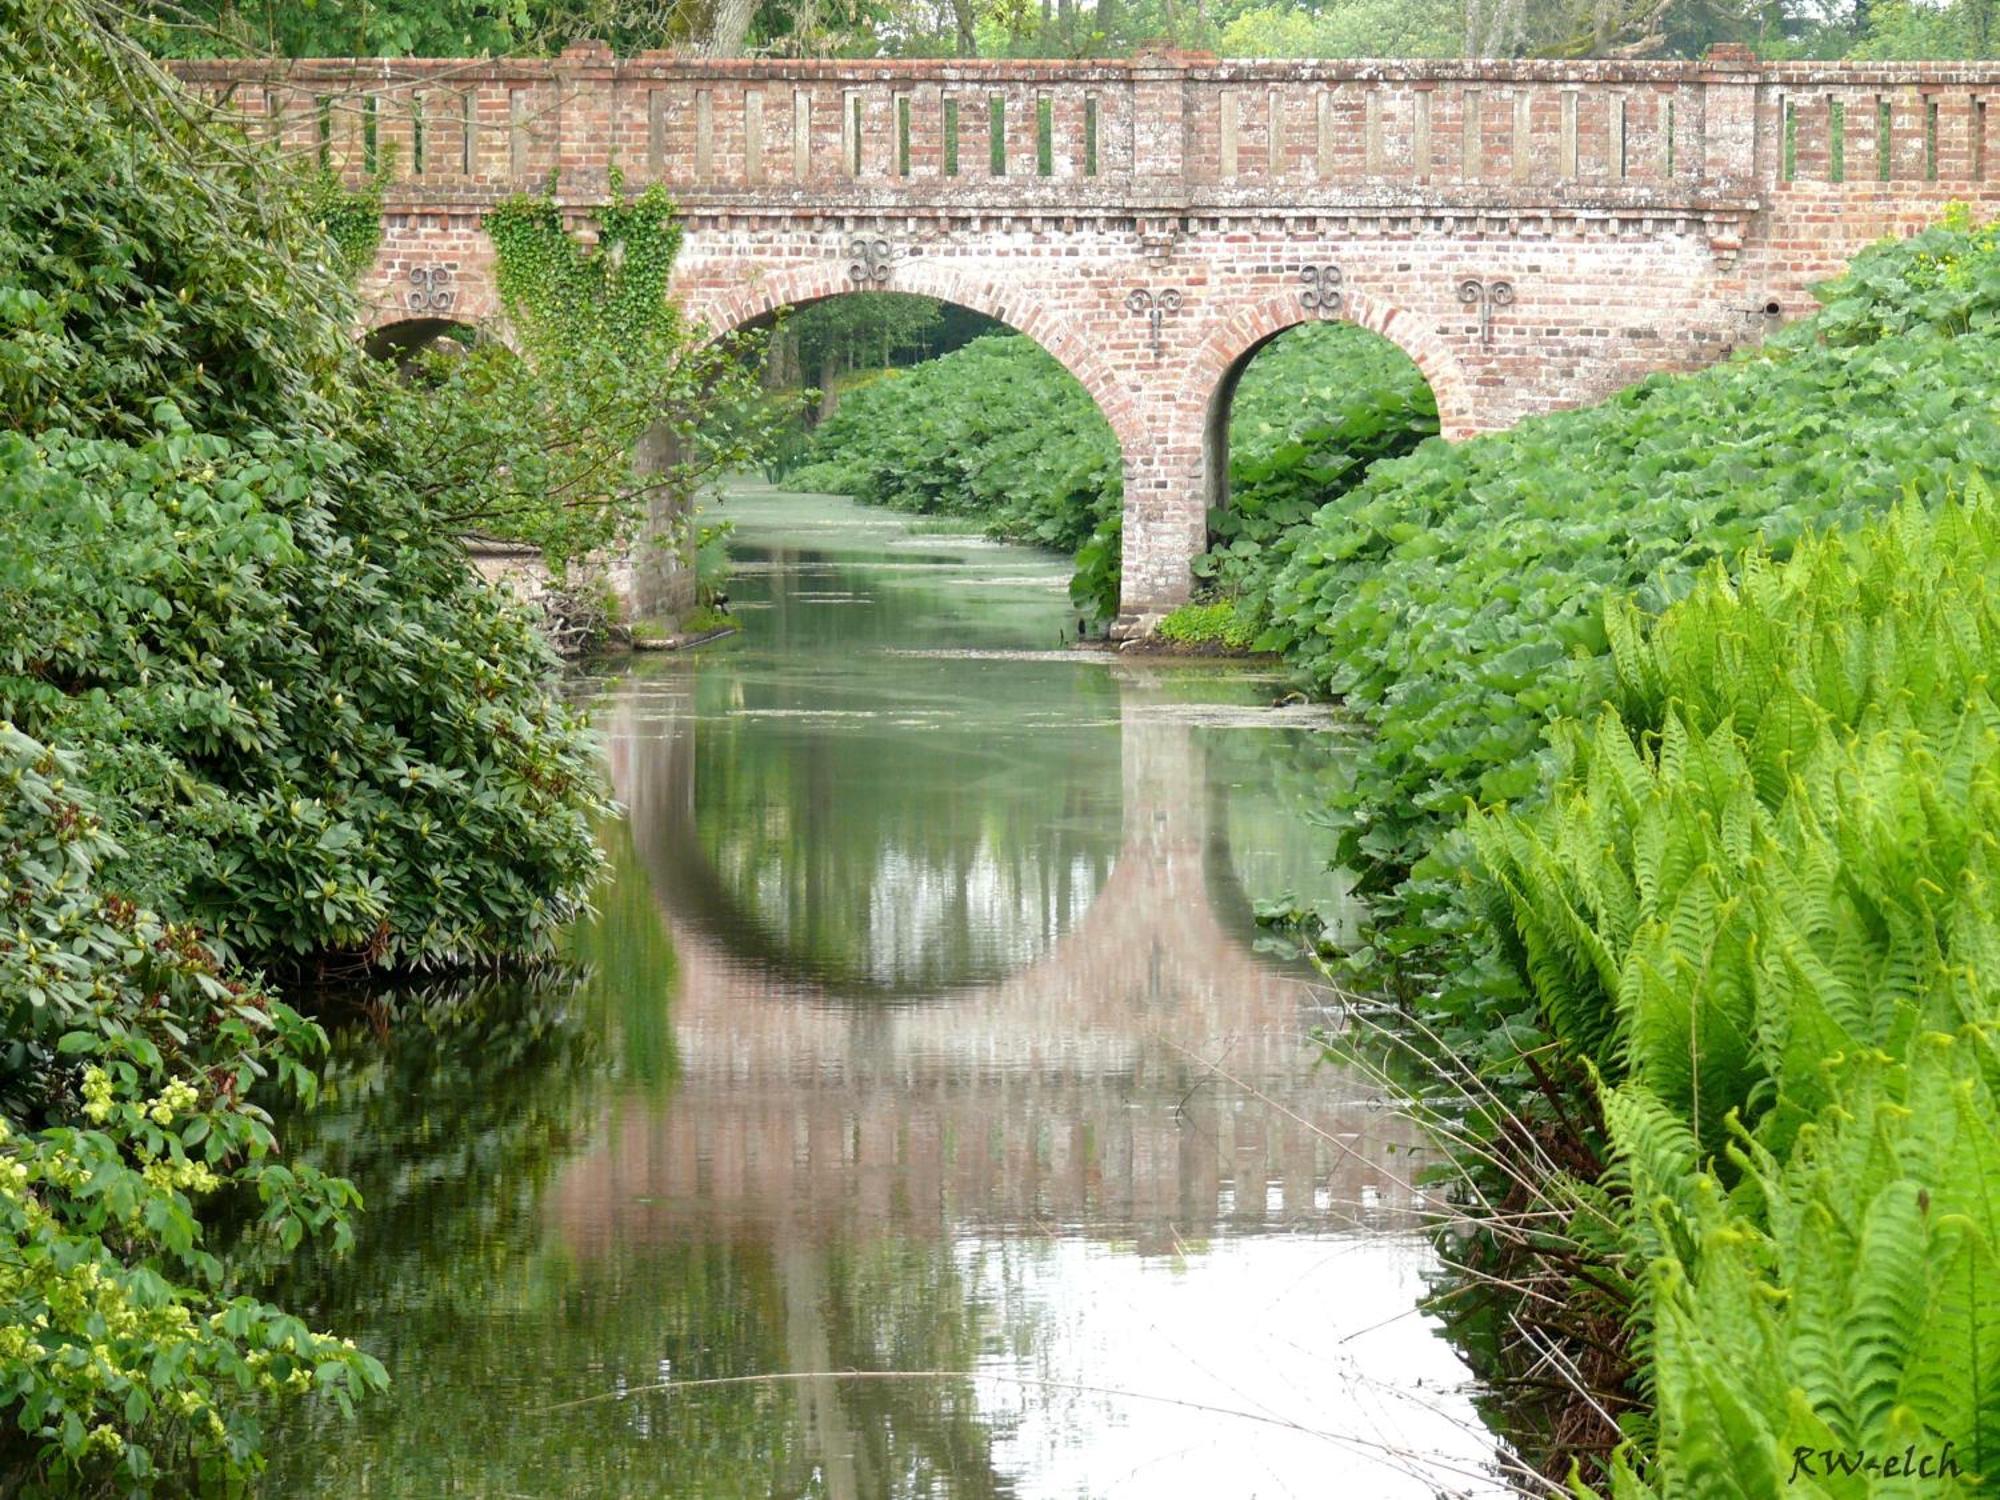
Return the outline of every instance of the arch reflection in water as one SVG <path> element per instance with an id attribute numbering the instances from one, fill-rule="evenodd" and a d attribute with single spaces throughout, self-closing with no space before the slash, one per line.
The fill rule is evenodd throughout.
<path id="1" fill-rule="evenodd" d="M 683 685 L 702 704 L 645 752 L 645 763 L 622 788 L 651 878 L 681 916 L 774 979 L 795 978 L 843 995 L 909 998 L 992 979 L 1028 964 L 1067 931 L 1109 873 L 1120 841 L 1114 747 L 1087 727 L 1116 711 L 1102 678 L 1072 678 L 1078 693 L 997 735 L 936 698 L 860 708 L 850 685 L 801 672 L 743 680 L 705 675 Z M 936 663 L 924 663 L 911 675 L 943 679 Z"/>
<path id="2" fill-rule="evenodd" d="M 623 1134 L 569 1172 L 565 1225 L 588 1242 L 801 1223 L 989 1224 L 1008 1231 L 1081 1228 L 1155 1252 L 1219 1231 L 1410 1222 L 1402 1167 L 1372 1147 L 1417 1147 L 1360 1081 L 1309 1073 L 1308 1028 L 1325 1018 L 1304 974 L 1257 955 L 1247 911 L 1218 916 L 1211 894 L 1218 841 L 1204 747 L 1216 706 L 1176 701 L 1133 674 L 1101 668 L 1097 686 L 1114 694 L 1118 718 L 1079 730 L 1117 759 L 1100 809 L 1119 819 L 1111 840 L 1086 824 L 1077 839 L 1108 872 L 1089 899 L 1035 914 L 1052 939 L 1002 973 L 958 965 L 950 983 L 897 995 L 900 1005 L 829 983 L 765 945 L 765 922 L 721 925 L 712 872 L 679 862 L 700 841 L 681 830 L 710 816 L 735 822 L 744 808 L 688 779 L 707 767 L 697 745 L 711 727 L 695 694 L 653 690 L 607 719 L 618 796 L 631 812 L 638 851 L 675 938 L 681 973 L 673 1014 L 683 1081 L 665 1111 L 622 1121 Z M 871 902 L 851 902 L 842 936 L 860 947 L 873 937 Z M 1040 852 L 1065 875 L 1075 867 L 1057 839 Z M 825 739 L 868 732 L 823 726 L 819 758 L 837 755 Z M 1281 1109 L 1252 1099 L 1245 1087 L 1286 1099 Z M 974 848 L 988 830 L 969 824 L 963 835 Z M 905 777 L 907 803 L 926 796 Z"/>
<path id="3" fill-rule="evenodd" d="M 1156 675 L 1107 660 L 1045 653 L 1061 617 L 1060 571 L 1028 553 L 894 537 L 876 520 L 747 554 L 745 636 L 718 653 L 648 664 L 605 688 L 598 714 L 628 824 L 612 841 L 621 866 L 590 940 L 599 977 L 563 1021 L 597 1038 L 588 1050 L 496 1049 L 493 1068 L 443 1050 L 397 1074 L 406 1116 L 369 1121 L 364 1192 L 408 1205 L 303 1300 L 392 1360 L 402 1382 L 365 1425 L 285 1435 L 276 1491 L 767 1497 L 1185 1497 L 1472 1492 L 1488 1450 L 1450 1350 L 1410 1314 L 1427 1260 L 1406 1178 L 1416 1140 L 1362 1080 L 1313 1066 L 1311 976 L 1260 955 L 1243 895 L 1277 867 L 1230 840 L 1308 837 L 1281 802 L 1323 770 L 1330 739 L 1266 712 L 1267 686 L 1200 668 Z M 466 1188 L 425 1192 L 438 1139 L 553 1093 L 513 1148 L 457 1157 Z M 881 909 L 911 889 L 927 892 L 920 942 Z M 336 1148 L 356 1135 L 337 1113 L 308 1124 Z"/>

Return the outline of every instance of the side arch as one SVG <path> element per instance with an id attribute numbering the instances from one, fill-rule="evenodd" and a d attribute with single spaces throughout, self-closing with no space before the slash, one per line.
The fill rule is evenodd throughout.
<path id="1" fill-rule="evenodd" d="M 896 261 L 890 281 L 880 286 L 857 287 L 848 277 L 844 258 L 766 274 L 723 288 L 671 284 L 669 290 L 690 320 L 703 325 L 706 336 L 717 339 L 788 306 L 798 306 L 861 290 L 928 296 L 988 315 L 1031 339 L 1054 358 L 1080 383 L 1111 427 L 1129 469 L 1131 455 L 1143 447 L 1135 394 L 1080 331 L 1051 311 L 1032 284 L 1008 283 L 951 270 L 946 263 L 917 256 Z"/>
<path id="2" fill-rule="evenodd" d="M 1200 396 L 1200 432 L 1178 434 L 1203 453 L 1202 484 L 1206 504 L 1213 508 L 1227 498 L 1227 426 L 1236 383 L 1255 354 L 1287 329 L 1317 321 L 1342 321 L 1382 336 L 1408 356 L 1428 383 L 1438 406 L 1440 435 L 1452 440 L 1483 430 L 1468 418 L 1473 406 L 1471 386 L 1448 344 L 1432 329 L 1403 309 L 1343 286 L 1340 313 L 1323 319 L 1301 307 L 1295 294 L 1273 296 L 1235 309 L 1212 330 L 1190 361 L 1191 379 Z"/>
<path id="3" fill-rule="evenodd" d="M 469 347 L 478 344 L 507 342 L 496 330 L 458 318 L 434 316 L 412 316 L 370 324 L 361 330 L 360 341 L 371 358 L 405 361 L 444 338 Z"/>
<path id="4" fill-rule="evenodd" d="M 1190 361 L 1190 369 L 1201 388 L 1212 394 L 1218 382 L 1248 354 L 1288 328 L 1312 321 L 1342 321 L 1374 332 L 1400 348 L 1422 373 L 1437 399 L 1442 436 L 1456 439 L 1485 429 L 1470 416 L 1474 406 L 1472 388 L 1451 348 L 1437 332 L 1405 309 L 1343 286 L 1340 312 L 1323 320 L 1301 308 L 1294 294 L 1277 295 L 1241 306 L 1224 318 L 1209 334 Z"/>

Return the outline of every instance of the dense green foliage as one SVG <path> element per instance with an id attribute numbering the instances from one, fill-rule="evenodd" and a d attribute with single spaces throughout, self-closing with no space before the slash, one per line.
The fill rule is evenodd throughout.
<path id="1" fill-rule="evenodd" d="M 1541 734 L 1550 717 L 1583 712 L 1606 690 L 1610 649 L 1599 604 L 1607 593 L 1633 589 L 1653 609 L 1683 593 L 1708 559 L 1732 556 L 1760 535 L 1781 554 L 1809 523 L 1843 525 L 1881 511 L 1913 480 L 2000 467 L 2000 425 L 1992 420 L 1992 392 L 2000 375 L 2000 259 L 1993 231 L 1958 225 L 1864 253 L 1818 315 L 1786 329 L 1764 348 L 1698 374 L 1654 377 L 1595 407 L 1526 421 L 1509 431 L 1379 464 L 1306 527 L 1270 590 L 1275 624 L 1262 642 L 1286 651 L 1321 690 L 1341 697 L 1374 732 L 1357 754 L 1352 785 L 1333 802 L 1342 861 L 1359 870 L 1377 905 L 1376 954 L 1405 957 L 1440 936 L 1435 848 L 1468 796 L 1490 804 L 1531 794 L 1542 775 Z"/>
<path id="2" fill-rule="evenodd" d="M 7 31 L 8 88 L 0 97 L 1 406 L 9 432 L 0 439 L 0 708 L 29 734 L 75 749 L 123 855 L 104 870 L 105 883 L 242 951 L 351 954 L 386 963 L 447 962 L 548 945 L 597 865 L 587 823 L 598 777 L 588 739 L 541 687 L 547 659 L 529 624 L 480 584 L 414 484 L 397 383 L 350 342 L 345 286 L 286 250 L 325 242 L 251 173 L 193 175 L 175 147 L 168 118 L 145 119 L 112 93 L 87 28 L 52 58 L 37 38 L 61 36 L 56 27 Z"/>
<path id="3" fill-rule="evenodd" d="M 1116 439 L 1090 397 L 1053 357 L 1020 335 L 992 335 L 908 370 L 889 371 L 850 395 L 816 432 L 808 465 L 788 476 L 791 487 L 852 495 L 860 501 L 923 514 L 972 516 L 984 520 L 993 535 L 1074 552 L 1121 502 L 1122 471 Z"/>
<path id="4" fill-rule="evenodd" d="M 217 1480 L 255 1458 L 260 1428 L 244 1393 L 330 1392 L 341 1404 L 383 1382 L 381 1366 L 342 1341 L 314 1333 L 275 1307 L 228 1291 L 222 1263 L 205 1240 L 197 1204 L 232 1185 L 255 1192 L 264 1206 L 257 1234 L 287 1252 L 312 1232 L 344 1245 L 354 1193 L 343 1180 L 279 1163 L 267 1113 L 250 1098 L 256 1088 L 310 1100 L 317 1085 L 310 1063 L 325 1037 L 268 993 L 231 974 L 194 933 L 102 889 L 98 872 L 117 858 L 69 759 L 0 724 L 0 897 L 13 915 L 0 952 L 0 1404 L 17 1431 L 0 1433 L 0 1486 L 10 1493 L 39 1474 L 92 1475 L 140 1484 L 163 1470 Z"/>
<path id="5" fill-rule="evenodd" d="M 0 568 L 0 704 L 20 727 L 75 750 L 121 850 L 104 871 L 107 885 L 208 931 L 236 952 L 342 955 L 382 964 L 455 962 L 546 945 L 578 902 L 597 862 L 586 821 L 599 774 L 587 738 L 541 691 L 546 652 L 532 628 L 469 575 L 462 553 L 390 477 L 336 440 L 293 446 L 267 428 L 234 436 L 196 430 L 166 401 L 155 407 L 156 432 L 125 441 L 57 430 L 0 438 L 0 520 L 9 540 Z"/>
<path id="6" fill-rule="evenodd" d="M 2000 1219 L 1992 1186 L 2000 1174 L 2000 890 L 1994 880 L 2000 822 L 2000 509 L 1977 484 L 1966 502 L 1929 514 L 1915 501 L 1857 535 L 1808 538 L 1783 565 L 1752 549 L 1733 580 L 1715 563 L 1687 598 L 1650 623 L 1631 602 L 1609 609 L 1616 686 L 1596 720 L 1558 725 L 1560 772 L 1549 801 L 1527 817 L 1490 813 L 1472 826 L 1495 922 L 1560 1051 L 1596 1076 L 1615 1170 L 1605 1181 L 1549 1185 L 1548 1197 L 1575 1205 L 1577 1239 L 1602 1247 L 1624 1283 L 1655 1418 L 1638 1421 L 1612 1475 L 1615 1496 L 1915 1494 L 1878 1476 L 1818 1483 L 1794 1466 L 1795 1451 L 1956 1454 L 1966 1479 L 1939 1481 L 1924 1493 L 1965 1494 L 2000 1468 Z M 1576 1282 L 1571 1297 L 1601 1298 L 1602 1280 Z"/>
<path id="7" fill-rule="evenodd" d="M 352 297 L 311 193 L 185 107 L 81 0 L 0 5 L 0 722 L 0 881 L 11 928 L 0 948 L 0 1414 L 0 1488 L 85 1482 L 222 1486 L 257 1467 L 261 1396 L 327 1390 L 342 1398 L 381 1382 L 381 1368 L 276 1309 L 239 1296 L 209 1240 L 206 1202 L 233 1183 L 265 1205 L 244 1253 L 285 1257 L 312 1231 L 343 1237 L 348 1185 L 278 1159 L 260 1096 L 312 1096 L 319 1035 L 235 964 L 440 966 L 550 950 L 600 866 L 590 824 L 603 796 L 593 743 L 546 685 L 551 659 L 529 622 L 480 582 L 416 480 L 409 390 L 351 341 Z"/>

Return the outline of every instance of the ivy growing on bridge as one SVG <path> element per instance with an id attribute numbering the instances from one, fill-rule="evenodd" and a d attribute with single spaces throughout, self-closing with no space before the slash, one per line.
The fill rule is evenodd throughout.
<path id="1" fill-rule="evenodd" d="M 492 341 L 465 357 L 429 361 L 427 382 L 411 388 L 411 420 L 430 434 L 431 486 L 448 500 L 448 519 L 464 528 L 538 545 L 559 580 L 576 561 L 631 544 L 650 515 L 656 540 L 679 546 L 688 499 L 709 474 L 753 464 L 777 425 L 779 411 L 758 381 L 754 340 L 738 335 L 715 340 L 684 322 L 667 291 L 684 233 L 671 199 L 656 185 L 629 199 L 614 169 L 606 202 L 592 209 L 595 237 L 574 235 L 552 192 L 504 200 L 482 221 L 495 250 L 495 281 L 515 351 Z"/>
<path id="2" fill-rule="evenodd" d="M 505 310 L 532 356 L 545 359 L 577 356 L 596 347 L 609 347 L 628 359 L 641 355 L 652 341 L 678 333 L 679 319 L 666 290 L 684 236 L 670 196 L 656 183 L 631 200 L 624 196 L 622 175 L 615 167 L 609 175 L 610 199 L 594 212 L 597 229 L 594 245 L 571 234 L 553 195 L 554 178 L 545 197 L 515 196 L 498 205 L 483 221 L 496 256 L 496 284 Z"/>
<path id="3" fill-rule="evenodd" d="M 383 234 L 381 218 L 384 186 L 389 172 L 385 165 L 360 189 L 350 189 L 336 172 L 322 167 L 309 181 L 304 192 L 305 214 L 324 229 L 336 250 L 336 269 L 347 281 L 354 282 L 372 265 Z"/>

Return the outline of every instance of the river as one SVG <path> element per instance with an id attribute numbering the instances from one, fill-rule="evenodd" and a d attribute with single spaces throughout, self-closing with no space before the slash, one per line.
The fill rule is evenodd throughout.
<path id="1" fill-rule="evenodd" d="M 287 1129 L 307 1157 L 356 1178 L 369 1202 L 350 1256 L 305 1258 L 274 1291 L 386 1360 L 395 1387 L 352 1423 L 314 1408 L 282 1418 L 264 1493 L 355 1496 L 1018 1497 L 1023 1500 L 1438 1496 L 1498 1494 L 1464 1366 L 1415 1309 L 1432 1256 L 1416 1228 L 1421 1142 L 1368 1079 L 1320 1062 L 1309 1032 L 1335 1019 L 1312 973 L 1256 927 L 1250 899 L 1288 889 L 1338 922 L 1344 899 L 1309 817 L 1317 789 L 1341 773 L 1342 737 L 1321 709 L 1270 706 L 1283 684 L 1245 669 L 1061 649 L 1075 628 L 1061 559 L 972 537 L 915 534 L 904 517 L 754 488 L 732 494 L 735 637 L 677 656 L 639 656 L 585 682 L 625 817 L 603 830 L 615 877 L 575 945 L 591 970 L 412 991 L 332 1014 L 334 1098 Z"/>

